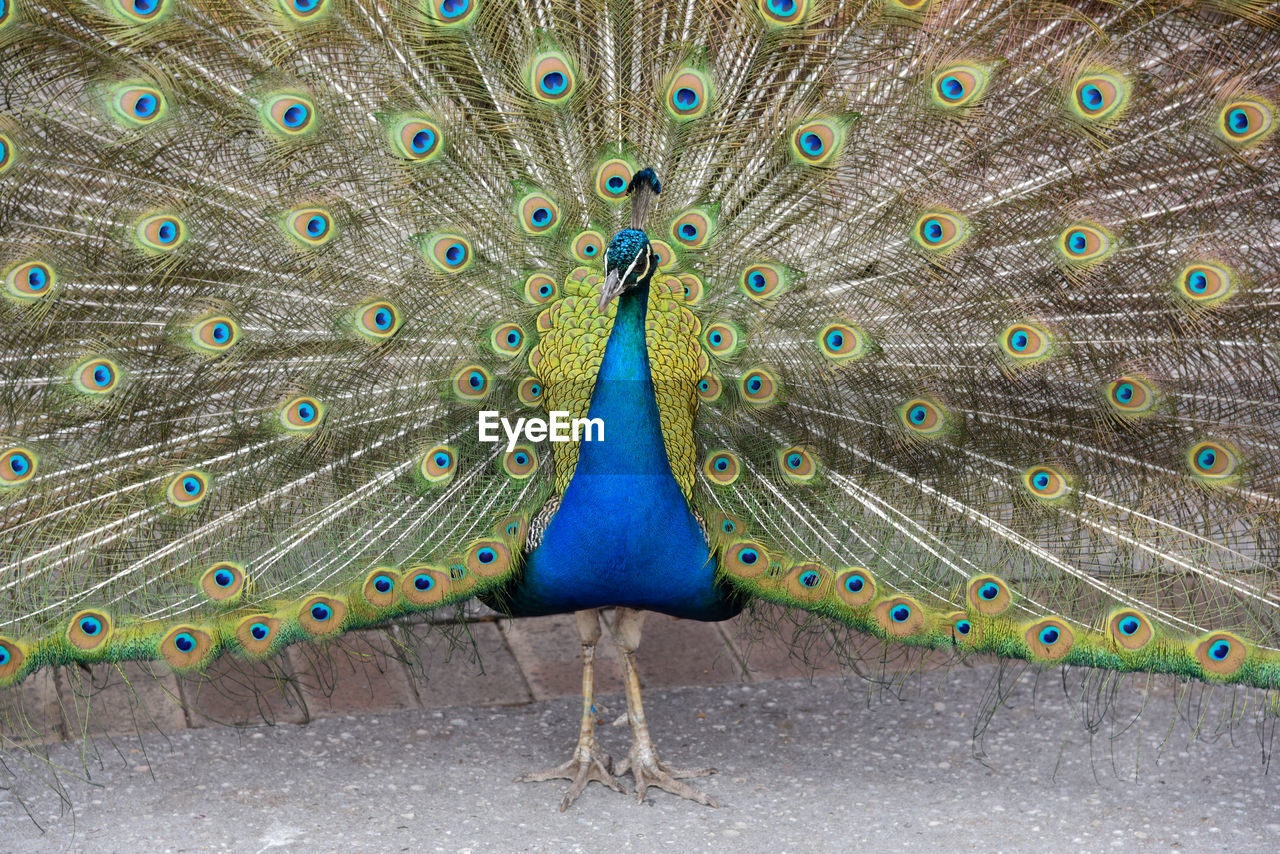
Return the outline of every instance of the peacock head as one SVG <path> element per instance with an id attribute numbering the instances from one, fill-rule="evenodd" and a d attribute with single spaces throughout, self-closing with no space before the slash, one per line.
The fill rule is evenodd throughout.
<path id="1" fill-rule="evenodd" d="M 613 236 L 606 250 L 605 257 L 606 276 L 599 296 L 599 310 L 604 313 L 610 301 L 630 290 L 646 287 L 658 265 L 658 258 L 645 232 L 639 229 L 629 228 L 620 231 Z"/>
<path id="2" fill-rule="evenodd" d="M 620 231 L 613 236 L 605 253 L 606 274 L 599 298 L 599 311 L 604 312 L 611 300 L 630 290 L 646 287 L 658 265 L 659 259 L 643 229 L 644 221 L 651 202 L 661 191 L 661 185 L 653 169 L 646 167 L 635 174 L 628 187 L 632 202 L 631 227 Z"/>

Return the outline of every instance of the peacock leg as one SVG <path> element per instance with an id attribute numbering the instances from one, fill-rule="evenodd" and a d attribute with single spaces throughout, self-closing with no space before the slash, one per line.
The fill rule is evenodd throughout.
<path id="1" fill-rule="evenodd" d="M 633 743 L 628 755 L 616 769 L 619 776 L 629 770 L 635 779 L 637 797 L 642 803 L 648 787 L 655 786 L 676 795 L 713 807 L 718 805 L 712 798 L 679 778 L 703 776 L 714 773 L 715 768 L 697 769 L 678 769 L 667 766 L 661 762 L 649 734 L 641 697 L 641 690 L 635 656 L 640 641 L 645 612 L 619 606 L 616 611 L 613 627 L 614 640 L 623 664 L 627 701 L 627 716 L 633 732 Z"/>
<path id="2" fill-rule="evenodd" d="M 572 756 L 565 764 L 543 771 L 530 773 L 516 779 L 525 782 L 538 782 L 556 779 L 568 779 L 572 781 L 561 804 L 562 813 L 572 804 L 593 779 L 619 792 L 626 792 L 612 773 L 612 760 L 599 746 L 595 736 L 594 681 L 594 666 L 595 648 L 601 634 L 600 617 L 598 609 L 576 611 L 575 616 L 582 649 L 583 670 L 582 709 L 579 740 Z"/>

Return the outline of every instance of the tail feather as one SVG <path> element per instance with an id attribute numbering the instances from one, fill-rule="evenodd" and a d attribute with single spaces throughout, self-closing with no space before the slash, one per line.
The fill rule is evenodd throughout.
<path id="1" fill-rule="evenodd" d="M 747 591 L 910 642 L 1276 686 L 1280 649 L 1277 280 L 1280 262 L 1273 118 L 1280 45 L 1266 4 L 1092 4 L 1071 14 L 1027 3 L 797 3 L 791 20 L 769 4 L 485 2 L 426 6 L 348 1 L 169 4 L 151 21 L 113 4 L 54 0 L 21 8 L 0 26 L 0 57 L 11 76 L 0 119 L 0 269 L 4 274 L 0 447 L 17 466 L 0 472 L 0 639 L 17 653 L 0 682 L 14 681 L 43 663 L 160 656 L 178 626 L 204 627 L 210 643 L 169 661 L 185 669 L 224 649 L 259 654 L 248 628 L 265 615 L 280 622 L 273 644 L 331 633 L 310 611 L 319 595 L 347 629 L 476 594 L 517 572 L 530 521 L 556 489 L 548 446 L 534 443 L 525 462 L 475 438 L 477 411 L 530 412 L 541 311 L 587 291 L 607 236 L 629 222 L 624 189 L 652 166 L 664 190 L 638 207 L 671 284 L 698 315 L 708 371 L 699 392 L 697 506 L 728 580 Z M 243 568 L 243 592 L 219 601 L 201 584 L 223 562 Z M 85 609 L 107 618 L 106 640 L 74 634 Z M 385 570 L 399 594 L 387 601 L 369 584 Z"/>

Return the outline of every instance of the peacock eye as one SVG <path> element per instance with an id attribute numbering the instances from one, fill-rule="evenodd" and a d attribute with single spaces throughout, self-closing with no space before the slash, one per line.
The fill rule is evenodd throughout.
<path id="1" fill-rule="evenodd" d="M 575 87 L 574 73 L 567 56 L 553 51 L 536 56 L 529 69 L 529 86 L 534 96 L 545 103 L 552 104 L 562 103 L 568 99 Z"/>

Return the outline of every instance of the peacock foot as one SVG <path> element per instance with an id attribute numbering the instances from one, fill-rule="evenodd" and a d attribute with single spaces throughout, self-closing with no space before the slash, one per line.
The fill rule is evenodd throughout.
<path id="1" fill-rule="evenodd" d="M 644 744 L 637 738 L 626 758 L 616 768 L 619 777 L 629 771 L 633 775 L 638 802 L 643 802 L 648 787 L 656 787 L 678 796 L 709 806 L 718 807 L 718 803 L 702 791 L 682 781 L 685 778 L 707 776 L 716 772 L 716 768 L 680 769 L 665 765 L 660 759 L 651 744 Z"/>
<path id="2" fill-rule="evenodd" d="M 612 759 L 594 743 L 585 745 L 580 742 L 572 757 L 565 763 L 550 769 L 529 773 L 516 778 L 520 782 L 541 782 L 558 779 L 568 779 L 572 781 L 561 803 L 560 811 L 564 812 L 579 796 L 591 781 L 599 782 L 620 793 L 627 791 L 612 772 Z"/>

